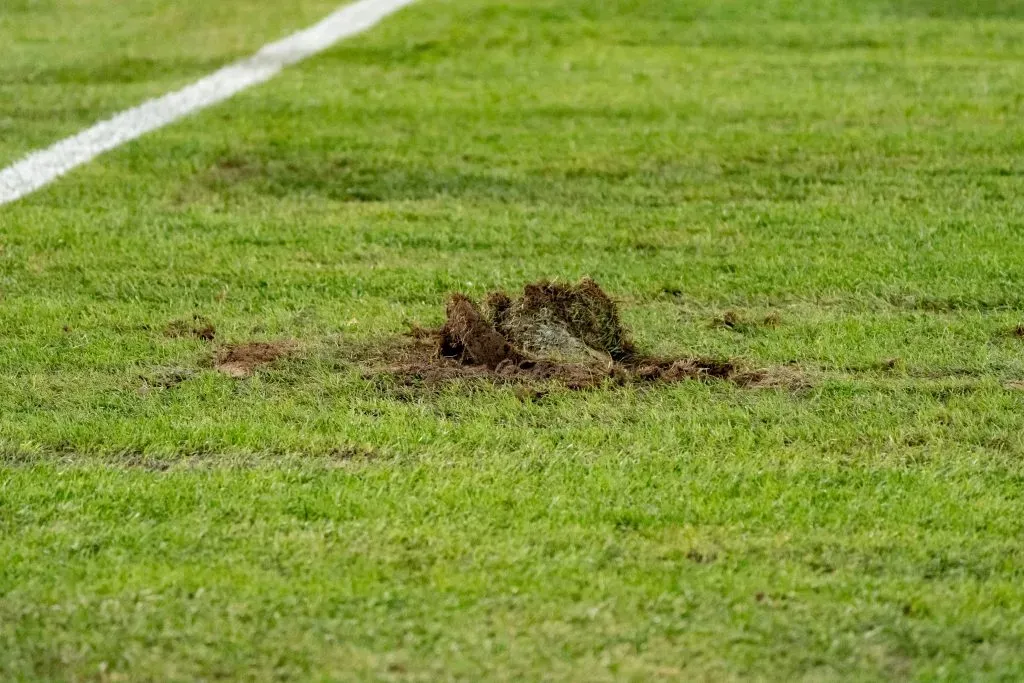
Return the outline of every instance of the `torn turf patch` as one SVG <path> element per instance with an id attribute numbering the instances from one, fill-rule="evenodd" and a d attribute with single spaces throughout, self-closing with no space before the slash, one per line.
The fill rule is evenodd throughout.
<path id="1" fill-rule="evenodd" d="M 447 301 L 445 325 L 433 331 L 414 325 L 410 341 L 396 345 L 386 357 L 382 372 L 409 384 L 430 384 L 462 378 L 484 378 L 504 382 L 558 382 L 573 390 L 609 385 L 667 383 L 690 379 L 724 379 L 743 386 L 792 387 L 807 386 L 800 372 L 792 367 L 778 370 L 750 369 L 738 361 L 701 357 L 652 357 L 639 351 L 621 320 L 616 303 L 591 279 L 585 278 L 575 285 L 544 281 L 528 284 L 518 299 L 500 291 L 489 294 L 481 307 L 462 293 L 453 293 Z"/>

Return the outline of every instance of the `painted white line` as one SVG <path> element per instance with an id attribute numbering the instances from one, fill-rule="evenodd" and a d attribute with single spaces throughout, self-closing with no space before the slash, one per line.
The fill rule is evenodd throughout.
<path id="1" fill-rule="evenodd" d="M 360 0 L 337 10 L 317 24 L 261 48 L 255 55 L 227 66 L 182 89 L 148 101 L 122 112 L 48 148 L 34 152 L 0 172 L 0 205 L 14 201 L 43 187 L 78 166 L 86 163 L 103 153 L 186 116 L 220 102 L 247 88 L 267 81 L 286 67 L 324 50 L 339 41 L 368 29 L 390 14 L 411 3 L 414 0 Z"/>

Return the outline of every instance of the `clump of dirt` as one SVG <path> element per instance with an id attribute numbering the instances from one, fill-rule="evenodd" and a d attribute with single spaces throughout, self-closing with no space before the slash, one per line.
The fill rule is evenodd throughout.
<path id="1" fill-rule="evenodd" d="M 528 363 L 533 367 L 539 362 L 586 365 L 606 365 L 631 358 L 635 351 L 633 343 L 619 318 L 617 306 L 593 280 L 585 278 L 575 285 L 543 281 L 526 285 L 522 297 L 514 299 L 504 292 L 493 292 L 486 299 L 484 313 L 467 296 L 453 293 L 447 305 L 447 321 L 440 333 L 439 355 L 465 363 L 483 365 L 495 371 L 501 365 Z"/>
<path id="2" fill-rule="evenodd" d="M 460 292 L 451 295 L 446 305 L 446 323 L 435 331 L 413 325 L 409 342 L 392 355 L 386 373 L 412 384 L 441 382 L 458 378 L 484 378 L 507 382 L 557 381 L 572 389 L 585 389 L 607 384 L 637 384 L 698 379 L 723 379 L 745 386 L 790 386 L 796 382 L 797 371 L 779 372 L 747 369 L 732 361 L 705 357 L 665 358 L 653 357 L 640 353 L 620 318 L 617 306 L 592 278 L 585 278 L 575 284 L 542 281 L 526 285 L 521 296 L 514 298 L 502 290 L 489 294 L 481 307 Z"/>
<path id="3" fill-rule="evenodd" d="M 168 337 L 175 338 L 194 337 L 204 341 L 211 341 L 215 338 L 216 332 L 214 325 L 206 318 L 200 315 L 193 315 L 192 320 L 176 320 L 172 321 L 165 327 L 164 334 Z"/>
<path id="4" fill-rule="evenodd" d="M 616 304 L 591 278 L 585 278 L 573 285 L 544 281 L 526 285 L 522 297 L 514 301 L 504 292 L 494 292 L 486 299 L 491 319 L 499 332 L 527 354 L 557 360 L 583 362 L 594 360 L 603 362 L 627 360 L 635 354 L 634 344 L 621 322 Z"/>
<path id="5" fill-rule="evenodd" d="M 293 349 L 293 345 L 287 342 L 249 342 L 237 344 L 229 344 L 218 350 L 213 367 L 218 371 L 232 377 L 239 378 L 250 377 L 257 368 L 271 363 L 288 355 Z"/>
<path id="6" fill-rule="evenodd" d="M 440 339 L 438 353 L 443 357 L 457 359 L 460 363 L 472 365 L 482 365 L 493 370 L 506 361 L 517 362 L 524 360 L 524 356 L 509 343 L 482 314 L 469 298 L 461 294 L 455 294 L 450 297 L 446 309 L 447 320 L 439 335 Z"/>

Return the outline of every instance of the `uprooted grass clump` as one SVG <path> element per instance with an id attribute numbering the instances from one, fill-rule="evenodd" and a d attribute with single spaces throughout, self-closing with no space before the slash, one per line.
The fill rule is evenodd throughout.
<path id="1" fill-rule="evenodd" d="M 480 377 L 503 381 L 558 381 L 570 388 L 581 389 L 604 385 L 718 378 L 744 385 L 792 386 L 797 373 L 746 369 L 730 360 L 694 357 L 670 358 L 648 356 L 639 351 L 620 318 L 617 305 L 593 279 L 585 278 L 575 284 L 544 281 L 528 284 L 517 299 L 502 291 L 490 293 L 481 307 L 462 293 L 451 294 L 447 303 L 445 324 L 437 330 L 413 328 L 414 345 L 405 348 L 403 357 L 389 368 L 389 373 L 405 380 L 428 383 L 466 377 Z"/>

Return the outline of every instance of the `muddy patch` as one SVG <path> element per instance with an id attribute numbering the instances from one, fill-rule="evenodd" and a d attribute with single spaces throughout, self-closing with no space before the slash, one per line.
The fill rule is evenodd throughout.
<path id="1" fill-rule="evenodd" d="M 465 378 L 480 378 L 509 383 L 557 382 L 571 389 L 586 389 L 612 385 L 668 383 L 686 380 L 723 380 L 750 387 L 799 388 L 807 384 L 797 368 L 755 369 L 733 360 L 703 357 L 654 357 L 639 350 L 622 321 L 616 304 L 593 279 L 586 278 L 575 284 L 542 281 L 526 285 L 518 298 L 502 291 L 490 293 L 481 304 L 458 292 L 448 298 L 445 324 L 436 330 L 414 326 L 406 340 L 378 355 L 380 369 L 366 374 L 372 376 L 388 375 L 407 385 L 433 384 Z"/>
<path id="2" fill-rule="evenodd" d="M 237 378 L 246 378 L 252 376 L 257 369 L 287 356 L 293 351 L 294 347 L 290 342 L 249 342 L 227 345 L 218 350 L 214 362 L 214 367 L 217 371 L 229 376 Z"/>

